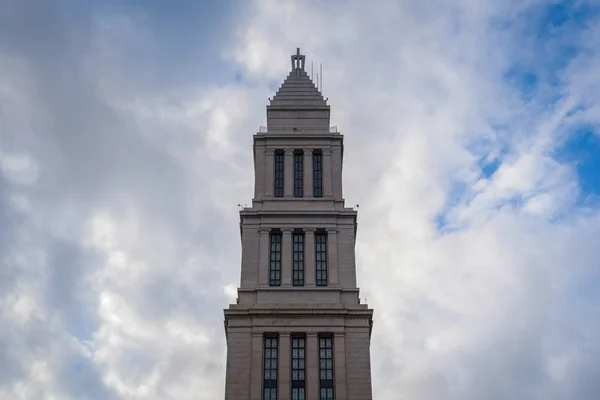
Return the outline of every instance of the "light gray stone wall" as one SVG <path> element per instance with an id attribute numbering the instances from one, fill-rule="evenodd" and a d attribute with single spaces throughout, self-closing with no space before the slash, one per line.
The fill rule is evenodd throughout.
<path id="1" fill-rule="evenodd" d="M 332 179 L 332 189 L 334 198 L 339 199 L 343 199 L 342 188 L 342 143 L 333 143 L 331 147 Z"/>
<path id="2" fill-rule="evenodd" d="M 251 400 L 262 400 L 263 378 L 263 370 L 264 350 L 263 333 L 259 332 L 252 332 L 252 342 L 251 349 L 252 353 L 251 358 L 251 374 L 250 397 Z"/>
<path id="3" fill-rule="evenodd" d="M 278 291 L 279 287 L 269 287 L 268 282 L 270 245 L 269 240 L 269 232 L 275 229 L 282 231 L 282 287 L 291 287 L 292 253 L 292 230 L 301 229 L 305 231 L 305 288 L 315 287 L 315 262 L 314 233 L 317 228 L 326 230 L 328 234 L 328 250 L 329 288 L 348 289 L 356 289 L 355 240 L 355 229 L 356 211 L 346 209 L 342 211 L 334 210 L 322 213 L 316 212 L 311 215 L 300 215 L 296 212 L 280 212 L 272 213 L 243 211 L 241 227 L 242 237 L 241 278 L 240 289 L 264 289 Z M 323 294 L 326 303 L 333 301 L 347 304 L 349 300 L 343 300 L 339 292 L 334 300 L 331 294 Z M 306 295 L 292 295 L 291 301 L 315 303 L 306 299 L 308 295 L 313 296 L 314 292 Z M 254 301 L 265 302 L 269 295 L 253 296 Z M 240 302 L 247 303 L 249 298 L 246 294 Z M 282 298 L 280 294 L 273 294 L 274 298 Z"/>
<path id="4" fill-rule="evenodd" d="M 338 262 L 339 268 L 340 286 L 344 288 L 357 288 L 356 274 L 355 251 L 355 230 L 354 226 L 342 225 L 338 229 Z"/>
<path id="5" fill-rule="evenodd" d="M 254 176 L 255 174 L 254 197 L 256 199 L 262 199 L 266 193 L 266 189 L 265 185 L 266 181 L 266 155 L 264 143 L 257 143 L 255 140 L 254 147 Z"/>
<path id="6" fill-rule="evenodd" d="M 248 400 L 251 381 L 252 339 L 251 330 L 242 328 L 240 329 L 232 329 L 228 330 L 227 347 L 226 379 L 225 394 L 225 400 Z"/>
<path id="7" fill-rule="evenodd" d="M 326 131 L 329 129 L 330 121 L 330 114 L 329 110 L 315 111 L 293 111 L 275 109 L 267 111 L 267 127 L 269 131 L 288 131 L 294 128 L 300 129 L 304 128 L 321 129 Z"/>
<path id="8" fill-rule="evenodd" d="M 334 352 L 333 363 L 334 361 L 334 367 L 335 399 L 347 399 L 347 368 L 346 361 L 347 357 L 346 342 L 346 337 L 345 333 L 336 333 L 333 340 Z"/>
<path id="9" fill-rule="evenodd" d="M 318 387 L 319 381 L 319 362 L 318 357 L 308 355 L 318 355 L 318 339 L 317 332 L 309 332 L 307 335 L 307 348 L 306 371 L 306 383 L 307 387 L 306 394 L 306 399 L 320 399 Z"/>
<path id="10" fill-rule="evenodd" d="M 306 385 L 308 398 L 317 398 L 319 379 L 317 334 L 332 334 L 334 338 L 334 376 L 336 400 L 371 400 L 370 340 L 369 335 L 370 311 L 362 307 L 362 310 L 352 311 L 350 318 L 343 309 L 336 311 L 330 310 L 321 315 L 311 315 L 310 310 L 306 308 L 303 315 L 285 315 L 289 311 L 284 309 L 250 317 L 229 319 L 228 330 L 231 345 L 228 342 L 227 382 L 237 385 L 235 390 L 228 387 L 226 399 L 248 399 L 257 400 L 261 399 L 262 381 L 263 339 L 265 333 L 279 333 L 278 383 L 279 399 L 288 400 L 290 393 L 290 364 L 291 360 L 290 335 L 301 333 L 307 336 L 306 359 Z M 250 373 L 234 377 L 230 377 L 245 366 L 249 366 Z M 363 313 L 359 317 L 355 312 Z M 246 393 L 246 398 L 241 392 Z"/>
<path id="11" fill-rule="evenodd" d="M 347 382 L 347 396 L 343 399 L 352 400 L 372 400 L 370 353 L 370 341 L 368 329 L 361 329 L 359 330 L 349 330 L 346 332 L 345 339 Z"/>
<path id="12" fill-rule="evenodd" d="M 254 139 L 254 149 L 255 191 L 254 202 L 273 199 L 274 161 L 274 150 L 285 150 L 284 181 L 284 198 L 276 198 L 276 201 L 298 199 L 293 197 L 293 151 L 300 151 L 304 152 L 304 167 L 305 171 L 304 178 L 305 189 L 303 199 L 310 199 L 311 203 L 329 201 L 343 202 L 342 191 L 342 162 L 343 134 L 325 132 L 313 135 L 297 134 L 255 134 Z M 314 198 L 312 192 L 312 153 L 315 149 L 323 152 L 323 172 L 324 194 L 323 198 Z"/>
<path id="13" fill-rule="evenodd" d="M 290 384 L 291 378 L 291 342 L 290 344 L 291 336 L 290 332 L 283 332 L 279 334 L 278 379 L 278 400 L 290 400 L 291 388 Z"/>
<path id="14" fill-rule="evenodd" d="M 248 225 L 242 227 L 242 253 L 241 262 L 242 266 L 241 271 L 241 288 L 253 288 L 258 285 L 259 267 L 260 236 L 258 226 L 254 225 Z"/>

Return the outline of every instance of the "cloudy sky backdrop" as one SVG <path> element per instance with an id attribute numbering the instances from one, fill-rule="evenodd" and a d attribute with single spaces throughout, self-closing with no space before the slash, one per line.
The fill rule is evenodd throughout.
<path id="1" fill-rule="evenodd" d="M 222 309 L 234 300 L 239 279 L 240 251 L 237 203 L 250 204 L 253 191 L 252 136 L 265 121 L 265 106 L 290 69 L 289 55 L 299 46 L 309 61 L 324 65 L 323 91 L 332 106 L 332 121 L 345 135 L 344 193 L 348 206 L 360 203 L 357 257 L 361 294 L 376 311 L 371 356 L 375 400 L 517 400 L 600 399 L 600 5 L 593 1 L 402 0 L 396 1 L 149 1 L 0 0 L 0 399 L 136 399 L 213 400 L 223 398 L 225 349 Z"/>

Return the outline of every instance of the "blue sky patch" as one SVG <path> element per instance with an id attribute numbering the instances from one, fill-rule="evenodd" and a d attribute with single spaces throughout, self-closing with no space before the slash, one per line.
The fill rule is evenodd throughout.
<path id="1" fill-rule="evenodd" d="M 566 162 L 573 163 L 576 169 L 577 174 L 582 197 L 584 198 L 590 195 L 600 195 L 600 137 L 596 131 L 590 125 L 579 129 L 570 135 L 566 142 L 556 151 L 555 158 L 561 162 Z"/>
<path id="2" fill-rule="evenodd" d="M 502 163 L 500 159 L 499 158 L 495 158 L 494 160 L 488 161 L 483 160 L 479 163 L 483 177 L 487 179 L 491 178 L 491 177 L 498 169 Z"/>

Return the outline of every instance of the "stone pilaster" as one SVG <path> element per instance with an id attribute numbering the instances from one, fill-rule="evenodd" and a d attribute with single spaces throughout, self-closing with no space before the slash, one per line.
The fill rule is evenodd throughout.
<path id="1" fill-rule="evenodd" d="M 265 196 L 266 192 L 265 186 L 266 180 L 266 154 L 264 146 L 255 146 L 254 151 L 254 162 L 255 180 L 255 184 L 254 199 L 261 199 Z"/>
<path id="2" fill-rule="evenodd" d="M 314 237 L 316 229 L 312 228 L 304 228 L 305 238 L 305 253 L 304 257 L 305 277 L 305 287 L 315 287 L 316 277 L 315 247 L 315 237 Z"/>
<path id="3" fill-rule="evenodd" d="M 332 197 L 332 163 L 331 150 L 325 149 L 322 154 L 323 154 L 323 193 L 324 197 Z"/>
<path id="4" fill-rule="evenodd" d="M 338 233 L 336 229 L 332 228 L 328 228 L 327 231 L 328 236 L 327 239 L 328 275 L 328 285 L 333 286 L 339 285 L 338 253 Z"/>
<path id="5" fill-rule="evenodd" d="M 251 387 L 252 377 L 251 373 L 252 367 L 252 338 L 251 333 L 248 329 L 228 327 L 227 336 L 227 353 L 226 376 L 225 400 L 244 400 L 249 399 L 249 391 Z"/>
<path id="6" fill-rule="evenodd" d="M 317 333 L 311 333 L 307 333 L 306 354 L 306 399 L 319 399 L 319 359 L 318 338 Z"/>
<path id="7" fill-rule="evenodd" d="M 334 198 L 339 201 L 343 199 L 342 190 L 342 150 L 341 146 L 337 146 L 332 148 L 332 153 L 331 157 L 332 163 L 332 189 Z"/>
<path id="8" fill-rule="evenodd" d="M 269 233 L 269 229 L 265 228 L 261 228 L 259 231 L 259 271 L 259 275 L 258 280 L 259 286 L 268 286 L 269 280 Z"/>
<path id="9" fill-rule="evenodd" d="M 304 152 L 303 166 L 304 170 L 303 175 L 304 197 L 308 198 L 313 196 L 313 168 L 312 149 L 306 148 L 303 150 Z"/>
<path id="10" fill-rule="evenodd" d="M 279 361 L 278 372 L 278 394 L 277 398 L 280 400 L 289 400 L 291 392 L 290 385 L 291 355 L 290 332 L 284 332 L 279 334 L 279 348 L 278 357 Z"/>
<path id="11" fill-rule="evenodd" d="M 273 149 L 266 149 L 265 152 L 266 161 L 266 165 L 264 177 L 265 181 L 265 197 L 274 197 L 274 155 L 275 153 Z"/>
<path id="12" fill-rule="evenodd" d="M 334 348 L 334 356 L 333 363 L 334 361 L 335 397 L 338 399 L 347 399 L 347 389 L 346 385 L 347 381 L 346 372 L 346 358 L 345 333 L 335 333 L 333 342 Z"/>
<path id="13" fill-rule="evenodd" d="M 262 375 L 263 371 L 263 335 L 260 333 L 252 333 L 252 359 L 251 363 L 252 367 L 251 372 L 251 389 L 250 387 L 251 400 L 262 400 L 262 385 L 263 379 Z"/>
<path id="14" fill-rule="evenodd" d="M 281 269 L 282 286 L 285 287 L 291 286 L 292 282 L 292 228 L 283 228 L 282 231 L 282 241 L 281 264 L 282 271 Z"/>
<path id="15" fill-rule="evenodd" d="M 292 149 L 286 149 L 284 157 L 284 197 L 293 197 L 293 187 L 294 183 L 293 178 L 293 172 L 294 168 L 293 161 L 293 155 L 294 153 Z"/>

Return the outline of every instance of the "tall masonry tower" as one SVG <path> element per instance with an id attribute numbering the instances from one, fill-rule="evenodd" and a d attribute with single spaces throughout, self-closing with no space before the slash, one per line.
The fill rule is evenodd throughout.
<path id="1" fill-rule="evenodd" d="M 330 107 L 305 70 L 305 56 L 299 50 L 292 57 L 292 70 L 267 107 L 267 127 L 253 136 L 255 183 L 253 206 L 240 211 L 240 226 L 242 247 L 241 268 L 241 281 L 236 302 L 224 311 L 227 352 L 225 400 L 371 400 L 370 340 L 373 310 L 360 302 L 356 279 L 355 250 L 357 212 L 344 206 L 342 190 L 343 136 L 330 126 Z"/>

